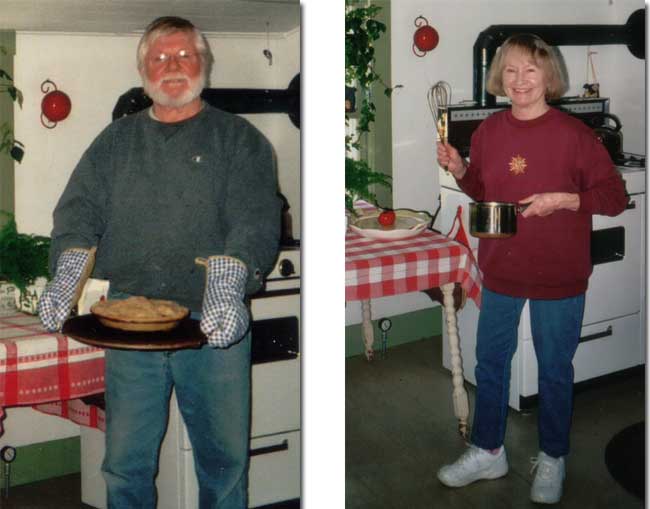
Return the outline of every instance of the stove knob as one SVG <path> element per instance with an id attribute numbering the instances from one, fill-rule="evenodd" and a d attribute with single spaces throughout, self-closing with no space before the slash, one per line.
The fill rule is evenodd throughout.
<path id="1" fill-rule="evenodd" d="M 285 277 L 292 276 L 290 275 L 295 274 L 295 268 L 292 262 L 288 259 L 284 259 L 280 261 L 279 266 L 279 271 L 282 276 Z"/>

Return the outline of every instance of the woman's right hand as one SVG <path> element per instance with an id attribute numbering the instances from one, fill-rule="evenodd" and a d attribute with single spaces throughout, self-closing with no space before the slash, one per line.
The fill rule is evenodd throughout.
<path id="1" fill-rule="evenodd" d="M 439 164 L 448 171 L 457 179 L 462 179 L 466 172 L 466 167 L 458 151 L 451 145 L 447 143 L 439 142 L 437 144 L 437 159 Z"/>

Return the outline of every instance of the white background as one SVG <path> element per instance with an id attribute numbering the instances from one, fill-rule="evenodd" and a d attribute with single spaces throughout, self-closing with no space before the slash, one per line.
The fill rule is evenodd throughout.
<path id="1" fill-rule="evenodd" d="M 302 350 L 303 388 L 302 405 L 304 446 L 303 467 L 303 502 L 307 508 L 345 508 L 344 493 L 344 386 L 344 174 L 344 1 L 302 0 L 302 80 L 303 90 L 302 101 L 304 126 L 302 130 L 303 248 L 304 262 L 302 266 L 303 334 Z"/>

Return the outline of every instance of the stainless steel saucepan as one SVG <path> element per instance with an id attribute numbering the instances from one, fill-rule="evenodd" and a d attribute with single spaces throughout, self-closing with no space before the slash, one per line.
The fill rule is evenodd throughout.
<path id="1" fill-rule="evenodd" d="M 517 230 L 517 215 L 527 208 L 529 204 L 523 204 L 503 202 L 473 202 L 469 204 L 470 216 L 470 234 L 475 237 L 496 239 L 497 238 L 507 238 L 516 234 Z"/>

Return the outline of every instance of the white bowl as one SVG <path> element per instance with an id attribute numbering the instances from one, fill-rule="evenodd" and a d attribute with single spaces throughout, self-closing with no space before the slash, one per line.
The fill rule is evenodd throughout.
<path id="1" fill-rule="evenodd" d="M 430 225 L 432 218 L 427 212 L 419 212 L 406 209 L 399 209 L 395 210 L 396 218 L 394 224 L 389 226 L 384 226 L 379 223 L 378 218 L 382 211 L 378 211 L 352 220 L 349 226 L 351 230 L 362 236 L 369 238 L 383 240 L 397 240 L 409 238 L 419 235 L 423 231 Z"/>

